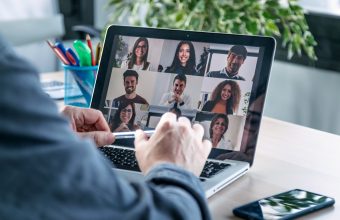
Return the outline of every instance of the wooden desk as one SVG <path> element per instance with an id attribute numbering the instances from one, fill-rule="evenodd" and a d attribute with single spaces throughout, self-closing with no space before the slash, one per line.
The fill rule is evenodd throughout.
<path id="1" fill-rule="evenodd" d="M 336 201 L 334 208 L 328 208 L 300 219 L 340 219 L 340 136 L 335 135 L 285 122 L 265 117 L 264 116 L 261 128 L 254 164 L 248 173 L 233 183 L 216 194 L 208 200 L 213 219 L 238 219 L 232 215 L 232 209 L 243 204 L 268 196 L 295 188 L 299 188 L 333 197 Z M 43 74 L 42 78 L 49 78 L 63 80 L 63 76 L 62 72 L 55 73 Z M 63 102 L 58 104 L 63 106 Z"/>
<path id="2" fill-rule="evenodd" d="M 334 208 L 328 208 L 300 219 L 340 219 L 340 154 L 340 136 L 338 136 L 270 118 L 264 117 L 261 128 L 258 145 L 253 166 L 247 174 L 222 190 L 208 200 L 211 211 L 214 219 L 239 219 L 233 216 L 232 209 L 243 204 L 268 196 L 295 188 L 299 188 L 326 195 L 335 198 L 336 202 Z"/>

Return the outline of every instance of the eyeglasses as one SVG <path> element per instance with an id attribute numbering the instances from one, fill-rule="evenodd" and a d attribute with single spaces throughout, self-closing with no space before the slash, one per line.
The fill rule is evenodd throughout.
<path id="1" fill-rule="evenodd" d="M 138 49 L 146 49 L 148 47 L 145 45 L 139 46 L 139 45 L 135 48 Z"/>
<path id="2" fill-rule="evenodd" d="M 129 113 L 132 113 L 132 109 L 121 109 L 123 110 L 121 111 L 127 113 L 125 112 Z"/>
<path id="3" fill-rule="evenodd" d="M 216 122 L 215 125 L 225 126 L 225 123 L 223 122 Z"/>

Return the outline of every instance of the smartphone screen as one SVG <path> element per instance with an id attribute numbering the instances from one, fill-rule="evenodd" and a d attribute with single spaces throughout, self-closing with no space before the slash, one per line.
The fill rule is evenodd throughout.
<path id="1" fill-rule="evenodd" d="M 279 194 L 256 201 L 237 208 L 233 210 L 234 214 L 239 217 L 247 219 L 291 219 L 317 210 L 326 207 L 330 206 L 334 204 L 334 199 L 329 197 L 299 189 L 295 189 L 290 191 Z"/>

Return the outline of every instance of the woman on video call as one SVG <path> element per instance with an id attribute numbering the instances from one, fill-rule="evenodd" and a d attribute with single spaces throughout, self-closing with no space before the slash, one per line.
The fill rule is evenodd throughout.
<path id="1" fill-rule="evenodd" d="M 113 132 L 122 132 L 133 131 L 139 128 L 138 126 L 134 124 L 134 122 L 136 114 L 135 110 L 135 106 L 133 102 L 121 102 L 114 116 L 111 128 L 112 133 Z"/>
<path id="2" fill-rule="evenodd" d="M 229 122 L 227 115 L 223 114 L 215 114 L 211 122 L 209 130 L 210 138 L 213 148 L 217 148 L 231 150 L 233 149 L 224 138 L 224 134 L 225 134 L 228 128 Z"/>
<path id="3" fill-rule="evenodd" d="M 151 66 L 150 62 L 147 61 L 148 54 L 149 48 L 149 44 L 147 38 L 141 37 L 136 40 L 131 53 L 129 53 L 127 61 L 122 64 L 122 67 L 130 69 L 139 70 L 150 70 Z"/>
<path id="4" fill-rule="evenodd" d="M 226 115 L 235 113 L 237 110 L 239 105 L 241 94 L 240 88 L 237 82 L 230 80 L 223 80 L 225 81 L 220 82 L 217 86 L 213 91 L 209 101 L 207 101 L 204 105 L 202 109 L 202 111 L 209 111 L 215 113 L 219 113 L 226 114 Z"/>
<path id="5" fill-rule="evenodd" d="M 173 73 L 191 75 L 196 75 L 198 74 L 196 70 L 196 61 L 195 50 L 193 44 L 189 41 L 181 41 L 177 46 L 175 54 L 171 66 L 167 67 L 165 71 L 167 73 Z"/>

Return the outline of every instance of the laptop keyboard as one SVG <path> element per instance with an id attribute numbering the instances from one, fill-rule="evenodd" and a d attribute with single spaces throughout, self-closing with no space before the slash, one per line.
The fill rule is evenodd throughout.
<path id="1" fill-rule="evenodd" d="M 121 148 L 105 147 L 100 147 L 99 149 L 103 152 L 106 157 L 113 163 L 115 167 L 119 169 L 123 169 L 135 171 L 140 171 L 135 155 L 135 151 L 133 150 Z"/>
<path id="2" fill-rule="evenodd" d="M 100 151 L 102 151 L 105 156 L 113 163 L 116 168 L 134 171 L 140 171 L 135 155 L 135 151 L 131 149 L 118 148 L 110 147 L 99 147 Z M 213 161 L 206 161 L 204 168 L 200 176 L 201 181 L 205 179 L 203 178 L 209 178 L 217 174 L 223 170 L 230 166 L 230 164 Z"/>

